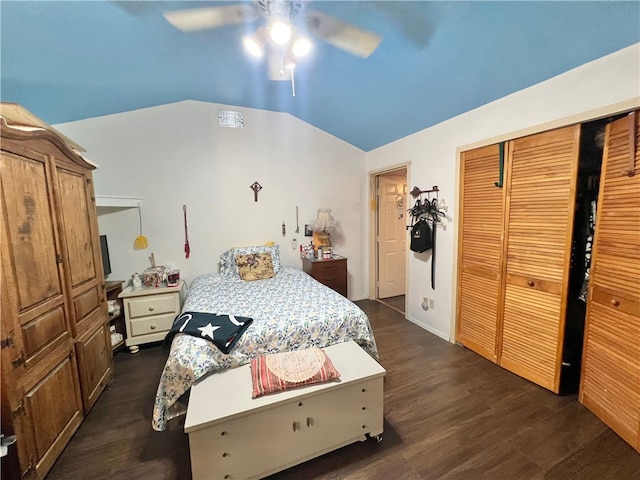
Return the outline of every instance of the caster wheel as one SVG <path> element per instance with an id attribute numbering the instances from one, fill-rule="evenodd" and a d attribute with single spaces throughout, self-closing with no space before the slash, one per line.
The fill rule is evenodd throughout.
<path id="1" fill-rule="evenodd" d="M 377 443 L 378 443 L 382 442 L 383 438 L 383 437 L 382 433 L 381 435 L 377 435 L 374 437 Z"/>

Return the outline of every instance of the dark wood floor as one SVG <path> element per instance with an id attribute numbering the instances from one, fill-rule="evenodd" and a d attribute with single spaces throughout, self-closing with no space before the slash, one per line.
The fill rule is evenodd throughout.
<path id="1" fill-rule="evenodd" d="M 396 310 L 401 313 L 404 313 L 405 309 L 405 295 L 398 295 L 400 296 L 389 297 L 377 300 L 380 302 Z"/>
<path id="2" fill-rule="evenodd" d="M 272 476 L 270 480 L 299 479 L 402 479 L 406 480 L 453 479 L 638 480 L 640 476 L 640 456 L 577 401 L 576 396 L 557 396 L 508 372 L 462 347 L 450 344 L 403 319 L 401 315 L 376 301 L 357 302 L 369 315 L 379 347 L 381 364 L 388 370 L 385 380 L 385 434 L 381 444 L 372 440 L 351 445 Z M 123 351 L 115 356 L 115 380 L 113 386 L 103 393 L 49 474 L 46 480 L 79 479 L 190 479 L 190 470 L 187 436 L 182 432 L 183 421 L 177 420 L 166 432 L 154 432 L 150 425 L 154 394 L 167 351 L 152 345 L 134 356 Z"/>

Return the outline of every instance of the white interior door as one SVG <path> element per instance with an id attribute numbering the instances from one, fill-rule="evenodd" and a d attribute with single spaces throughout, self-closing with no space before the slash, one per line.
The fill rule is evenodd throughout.
<path id="1" fill-rule="evenodd" d="M 378 298 L 384 299 L 405 294 L 406 288 L 405 267 L 406 261 L 406 243 L 407 239 L 406 228 L 406 177 L 390 176 L 378 176 Z"/>

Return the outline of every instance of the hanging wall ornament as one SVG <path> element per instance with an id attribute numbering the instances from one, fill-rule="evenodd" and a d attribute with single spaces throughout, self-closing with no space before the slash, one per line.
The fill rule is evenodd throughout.
<path id="1" fill-rule="evenodd" d="M 258 193 L 262 188 L 262 187 L 256 180 L 250 187 L 254 192 L 254 201 L 257 202 L 258 200 Z"/>
<path id="2" fill-rule="evenodd" d="M 188 236 L 187 215 L 187 206 L 183 205 L 184 224 L 185 238 L 184 250 L 185 252 L 185 258 L 188 259 L 190 255 L 190 246 Z"/>

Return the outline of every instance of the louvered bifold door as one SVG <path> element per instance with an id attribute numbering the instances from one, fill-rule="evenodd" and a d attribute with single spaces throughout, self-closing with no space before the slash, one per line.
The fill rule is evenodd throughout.
<path id="1" fill-rule="evenodd" d="M 566 304 L 572 237 L 579 144 L 580 126 L 576 125 L 511 141 L 507 175 L 505 245 L 505 278 L 502 335 L 498 361 L 503 367 L 535 383 L 555 392 L 559 392 Z"/>
<path id="2" fill-rule="evenodd" d="M 459 240 L 457 318 L 456 341 L 496 363 L 496 330 L 498 322 L 498 299 L 500 295 L 500 265 L 502 250 L 502 243 L 504 190 L 495 185 L 501 183 L 500 175 L 501 171 L 499 145 L 492 145 L 461 153 L 461 202 Z"/>
<path id="3" fill-rule="evenodd" d="M 580 393 L 580 401 L 637 450 L 640 451 L 640 128 L 637 113 L 611 123 L 607 128 L 602 175 L 596 215 L 596 227 L 590 277 Z"/>

